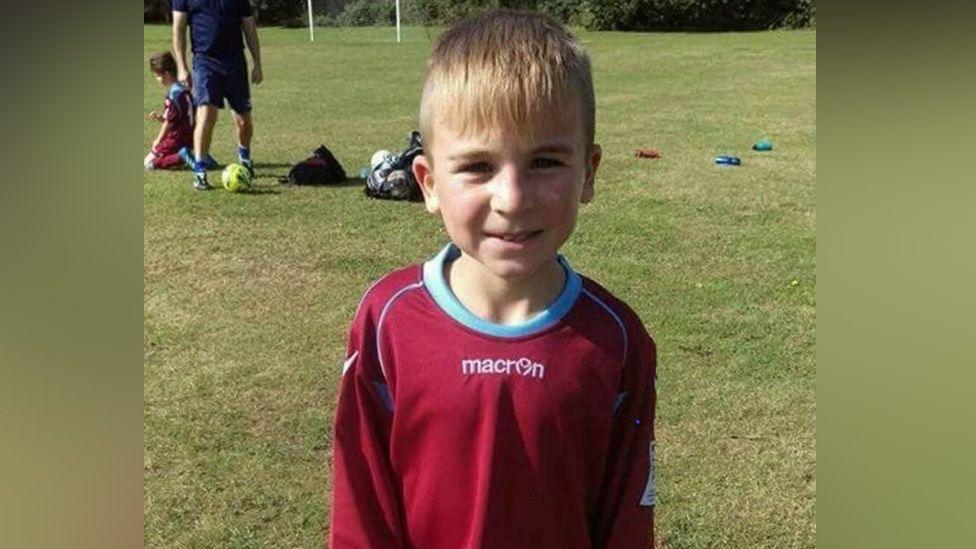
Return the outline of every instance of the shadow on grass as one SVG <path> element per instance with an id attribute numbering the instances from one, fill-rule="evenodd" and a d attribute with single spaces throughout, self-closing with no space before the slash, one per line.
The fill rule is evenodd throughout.
<path id="1" fill-rule="evenodd" d="M 287 171 L 285 174 L 277 173 L 275 170 L 282 168 L 290 169 L 293 165 L 289 163 L 261 162 L 255 162 L 253 166 L 254 170 L 254 179 L 269 178 L 279 182 L 282 177 L 287 175 Z M 269 170 L 267 171 L 260 171 L 262 170 Z"/>
<path id="2" fill-rule="evenodd" d="M 237 194 L 250 195 L 275 195 L 280 194 L 281 190 L 270 188 L 249 188 L 247 189 L 243 189 L 237 192 Z"/>
<path id="3" fill-rule="evenodd" d="M 279 186 L 296 188 L 321 189 L 325 189 L 337 187 L 361 187 L 365 185 L 365 183 L 363 179 L 356 177 L 348 177 L 342 182 L 325 185 L 298 185 L 288 182 L 287 175 L 284 175 L 276 178 Z"/>

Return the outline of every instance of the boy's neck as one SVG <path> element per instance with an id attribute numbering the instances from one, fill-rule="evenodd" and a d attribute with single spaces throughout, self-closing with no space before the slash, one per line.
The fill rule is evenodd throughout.
<path id="1" fill-rule="evenodd" d="M 526 278 L 510 279 L 498 277 L 478 262 L 462 252 L 460 257 L 444 266 L 445 280 L 456 297 L 471 313 L 488 321 L 500 324 L 511 325 L 527 322 L 550 306 L 562 292 L 566 281 L 566 273 L 555 257 Z"/>

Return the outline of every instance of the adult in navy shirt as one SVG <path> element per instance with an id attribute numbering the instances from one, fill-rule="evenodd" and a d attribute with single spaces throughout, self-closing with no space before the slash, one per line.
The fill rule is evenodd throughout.
<path id="1" fill-rule="evenodd" d="M 192 86 L 197 109 L 194 133 L 194 189 L 203 190 L 211 188 L 207 180 L 206 169 L 217 167 L 209 152 L 212 136 L 218 113 L 226 100 L 233 112 L 238 143 L 238 161 L 254 174 L 250 148 L 253 131 L 247 62 L 244 52 L 245 40 L 251 53 L 253 64 L 249 82 L 259 85 L 263 77 L 257 28 L 249 0 L 173 0 L 173 47 L 177 63 L 177 79 L 186 86 Z M 186 31 L 188 24 L 191 29 L 191 38 L 193 54 L 193 74 L 191 79 L 186 62 Z"/>

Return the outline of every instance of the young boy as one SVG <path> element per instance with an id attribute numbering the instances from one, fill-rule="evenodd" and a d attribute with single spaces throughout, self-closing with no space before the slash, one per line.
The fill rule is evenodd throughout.
<path id="1" fill-rule="evenodd" d="M 654 474 L 655 346 L 635 312 L 594 282 L 578 274 L 558 251 L 574 229 L 579 204 L 591 201 L 602 149 L 594 143 L 594 102 L 589 60 L 579 43 L 559 25 L 540 15 L 501 9 L 456 24 L 439 38 L 428 62 L 419 116 L 426 151 L 413 164 L 429 212 L 440 214 L 451 242 L 430 261 L 390 273 L 367 290 L 353 321 L 336 414 L 331 542 L 333 548 L 645 548 L 653 546 Z"/>
<path id="2" fill-rule="evenodd" d="M 161 123 L 160 131 L 144 161 L 145 169 L 169 169 L 186 164 L 192 166 L 190 151 L 193 141 L 193 104 L 190 92 L 176 80 L 176 65 L 174 57 L 168 52 L 161 52 L 152 56 L 149 61 L 149 66 L 157 81 L 166 91 L 163 114 L 153 111 L 147 114 L 147 118 Z"/>

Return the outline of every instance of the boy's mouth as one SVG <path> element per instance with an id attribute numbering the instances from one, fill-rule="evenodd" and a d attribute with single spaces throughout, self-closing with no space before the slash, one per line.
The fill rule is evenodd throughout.
<path id="1" fill-rule="evenodd" d="M 526 241 L 539 235 L 543 231 L 539 230 L 534 231 L 528 231 L 504 233 L 485 233 L 490 237 L 499 239 L 508 242 L 517 243 Z"/>

